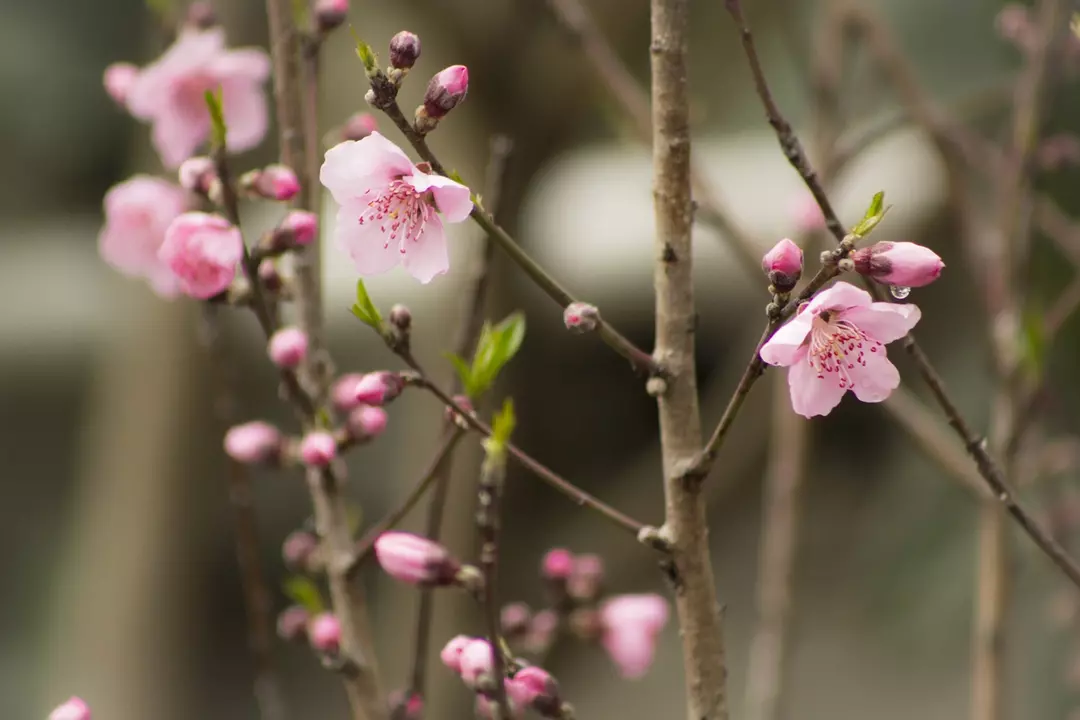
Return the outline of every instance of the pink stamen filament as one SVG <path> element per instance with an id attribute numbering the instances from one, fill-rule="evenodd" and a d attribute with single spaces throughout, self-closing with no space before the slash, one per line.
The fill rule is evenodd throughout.
<path id="1" fill-rule="evenodd" d="M 407 251 L 406 241 L 417 242 L 423 233 L 428 219 L 433 210 L 426 197 L 403 179 L 399 178 L 392 181 L 388 187 L 367 204 L 369 208 L 359 218 L 359 225 L 377 222 L 380 232 L 386 236 L 385 249 L 393 242 L 399 243 L 399 252 L 404 255 Z"/>

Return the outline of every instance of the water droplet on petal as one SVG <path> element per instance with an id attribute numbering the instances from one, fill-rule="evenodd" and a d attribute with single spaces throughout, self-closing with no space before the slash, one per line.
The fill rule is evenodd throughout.
<path id="1" fill-rule="evenodd" d="M 890 292 L 893 297 L 899 300 L 903 300 L 909 296 L 911 292 L 911 288 L 902 286 L 890 286 Z"/>

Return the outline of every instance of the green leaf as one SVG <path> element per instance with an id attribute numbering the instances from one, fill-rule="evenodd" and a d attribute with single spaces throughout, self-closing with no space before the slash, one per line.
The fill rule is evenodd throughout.
<path id="1" fill-rule="evenodd" d="M 880 191 L 874 195 L 870 205 L 863 218 L 850 232 L 857 237 L 863 237 L 869 234 L 880 222 L 891 206 L 884 206 L 884 191 Z"/>
<path id="2" fill-rule="evenodd" d="M 496 326 L 484 323 L 474 356 L 470 373 L 471 391 L 466 393 L 474 400 L 492 386 L 502 369 L 514 356 L 520 348 L 525 336 L 525 316 L 519 312 L 511 314 Z"/>
<path id="3" fill-rule="evenodd" d="M 222 97 L 222 90 L 220 86 L 215 90 L 207 90 L 204 94 L 205 100 L 210 116 L 212 127 L 212 143 L 215 148 L 225 148 L 227 130 L 223 114 Z"/>
<path id="4" fill-rule="evenodd" d="M 460 175 L 457 170 L 451 169 L 448 174 L 448 178 L 461 185 L 466 185 L 466 184 Z"/>
<path id="5" fill-rule="evenodd" d="M 454 367 L 466 396 L 473 397 L 474 382 L 473 382 L 471 365 L 464 359 L 453 353 L 447 353 L 445 355 Z"/>
<path id="6" fill-rule="evenodd" d="M 494 417 L 492 423 L 492 435 L 484 441 L 483 445 L 489 461 L 497 463 L 501 462 L 505 459 L 506 449 L 513 431 L 516 425 L 516 420 L 512 398 L 506 398 L 502 408 Z"/>
<path id="7" fill-rule="evenodd" d="M 363 322 L 381 333 L 384 333 L 384 325 L 382 317 L 377 307 L 375 306 L 368 293 L 362 279 L 357 279 L 356 294 L 357 302 L 352 306 L 351 311 L 355 316 Z"/>
<path id="8" fill-rule="evenodd" d="M 325 608 L 321 593 L 317 585 L 309 578 L 297 575 L 286 578 L 283 585 L 285 594 L 297 604 L 303 607 L 313 616 L 323 612 Z"/>
<path id="9" fill-rule="evenodd" d="M 378 62 L 376 54 L 368 44 L 362 40 L 350 25 L 350 31 L 356 44 L 356 54 L 361 60 L 369 77 L 372 76 L 378 72 Z"/>

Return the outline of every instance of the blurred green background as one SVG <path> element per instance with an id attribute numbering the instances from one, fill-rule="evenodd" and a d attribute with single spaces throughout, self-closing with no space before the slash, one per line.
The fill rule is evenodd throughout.
<path id="1" fill-rule="evenodd" d="M 141 0 L 0 0 L 0 188 L 0 300 L 0 488 L 0 718 L 39 718 L 72 693 L 86 697 L 102 720 L 257 718 L 220 443 L 222 428 L 212 413 L 210 369 L 190 303 L 165 303 L 102 264 L 95 249 L 104 192 L 137 170 L 157 171 L 144 128 L 115 108 L 101 87 L 101 72 L 112 61 L 149 62 L 162 39 Z M 787 718 L 836 720 L 964 717 L 967 705 L 976 503 L 879 408 L 847 399 L 832 416 L 812 422 L 800 510 Z M 400 28 L 422 36 L 423 57 L 403 92 L 407 108 L 419 101 L 427 76 L 452 62 L 470 66 L 470 94 L 431 139 L 442 160 L 479 186 L 491 133 L 509 135 L 515 146 L 500 215 L 528 248 L 643 348 L 652 346 L 649 159 L 592 69 L 541 0 L 354 0 L 349 22 L 377 50 Z M 566 335 L 557 310 L 500 256 L 490 315 L 522 307 L 529 318 L 529 337 L 499 387 L 519 408 L 518 444 L 566 476 L 646 523 L 663 518 L 654 406 L 624 363 L 592 339 Z M 903 126 L 872 146 L 836 183 L 842 219 L 853 222 L 876 190 L 896 206 L 874 238 L 915 240 L 934 248 L 948 263 L 942 281 L 911 296 L 925 311 L 917 332 L 974 425 L 985 428 L 992 378 L 986 322 L 945 211 L 942 170 L 923 134 Z M 719 0 L 693 3 L 692 87 L 699 163 L 762 250 L 796 229 L 793 209 L 802 193 L 762 117 L 735 34 Z M 711 480 L 711 539 L 726 620 L 734 717 L 739 717 L 755 608 L 763 472 L 769 457 L 770 381 L 755 389 Z M 1065 718 L 1080 702 L 1074 599 L 1046 560 L 1010 528 L 1014 599 L 1006 633 L 1008 718 Z M 1022 58 L 995 30 L 996 0 L 861 0 L 880 9 L 927 90 L 942 106 L 955 107 L 1010 81 Z M 666 591 L 649 553 L 514 467 L 508 485 L 502 595 L 540 604 L 539 559 L 553 545 L 604 554 L 612 592 Z M 765 283 L 744 273 L 711 230 L 699 231 L 700 367 L 705 424 L 714 423 L 760 330 Z M 682 715 L 680 651 L 672 623 L 650 674 L 637 683 L 622 682 L 598 648 L 562 643 L 548 663 L 582 718 L 674 718 Z M 392 506 L 433 453 L 442 413 L 428 397 L 408 394 L 392 406 L 387 436 L 349 456 L 349 493 L 370 521 Z M 822 11 L 812 0 L 758 0 L 746 4 L 777 99 L 811 147 L 815 129 L 808 72 Z M 1034 463 L 1050 441 L 1067 462 L 1026 476 L 1025 497 L 1045 511 L 1076 486 L 1077 321 L 1071 321 L 1048 359 L 1050 392 L 1032 438 Z M 399 271 L 368 284 L 380 306 L 403 301 L 412 308 L 419 355 L 444 377 L 466 275 L 459 261 L 449 275 L 421 288 Z M 347 313 L 355 275 L 343 255 L 326 249 L 330 346 L 340 371 L 395 367 L 394 358 Z M 228 323 L 239 419 L 265 417 L 291 428 L 251 317 L 237 313 Z M 284 606 L 279 541 L 308 516 L 308 495 L 299 474 L 258 471 L 256 502 L 276 610 Z M 291 718 L 345 718 L 340 684 L 303 649 L 279 643 L 273 649 Z M 416 592 L 367 574 L 386 684 L 400 687 L 407 677 Z M 346 31 L 338 31 L 326 45 L 321 130 L 328 132 L 363 105 L 363 75 Z M 606 35 L 644 84 L 648 81 L 648 3 L 644 0 L 587 0 Z M 842 89 L 843 134 L 894 114 L 898 105 L 859 50 L 851 52 Z M 458 460 L 448 543 L 464 557 L 472 556 L 471 507 L 477 452 L 473 441 Z M 1046 308 L 1074 271 L 1037 235 L 1029 305 Z M 215 3 L 234 45 L 266 45 L 265 16 L 258 0 Z M 441 667 L 432 670 L 431 719 L 467 717 L 469 694 Z M 472 604 L 451 593 L 439 596 L 435 641 L 481 627 Z M 1078 212 L 1076 166 L 1042 175 L 1038 184 L 1069 211 Z M 1078 120 L 1077 86 L 1067 76 L 1047 121 L 1054 132 L 1070 132 Z M 990 140 L 1005 137 L 1008 104 L 984 106 L 971 122 Z M 474 228 L 456 228 L 455 260 L 479 240 Z M 237 160 L 246 169 L 272 160 L 274 142 Z M 270 208 L 246 208 L 252 226 L 273 222 Z M 907 388 L 923 393 L 918 377 L 897 357 Z M 976 212 L 994 217 L 989 195 Z"/>

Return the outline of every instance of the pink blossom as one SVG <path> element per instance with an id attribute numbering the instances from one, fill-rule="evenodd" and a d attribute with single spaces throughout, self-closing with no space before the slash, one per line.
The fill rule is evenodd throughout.
<path id="1" fill-rule="evenodd" d="M 575 557 L 573 568 L 567 587 L 569 594 L 573 597 L 586 600 L 591 600 L 599 594 L 604 575 L 603 560 L 596 554 L 582 554 Z"/>
<path id="2" fill-rule="evenodd" d="M 421 695 L 412 691 L 394 690 L 388 698 L 391 712 L 391 717 L 395 720 L 423 720 L 424 701 Z"/>
<path id="3" fill-rule="evenodd" d="M 187 197 L 181 188 L 160 179 L 144 175 L 138 175 L 111 188 L 104 197 L 105 224 L 99 236 L 99 251 L 106 262 L 125 274 L 145 278 L 157 294 L 166 297 L 175 297 L 179 288 L 177 278 L 157 253 L 165 240 L 167 227 L 186 209 Z"/>
<path id="4" fill-rule="evenodd" d="M 543 558 L 541 568 L 541 572 L 544 577 L 550 579 L 557 579 L 564 580 L 570 577 L 574 567 L 574 556 L 570 551 L 562 548 L 555 548 L 548 551 Z"/>
<path id="5" fill-rule="evenodd" d="M 335 408 L 338 412 L 347 413 L 358 406 L 363 402 L 357 397 L 356 388 L 363 375 L 356 373 L 349 373 L 339 377 L 334 383 L 331 389 L 331 398 Z"/>
<path id="6" fill-rule="evenodd" d="M 546 717 L 559 717 L 557 712 L 561 704 L 558 683 L 549 673 L 540 667 L 532 666 L 526 666 L 517 672 L 514 677 L 506 682 L 508 693 L 512 695 L 517 702 L 524 707 L 534 707 L 542 715 Z"/>
<path id="7" fill-rule="evenodd" d="M 428 539 L 409 533 L 392 531 L 382 533 L 377 539 L 374 546 L 376 557 L 380 565 L 385 572 L 399 581 L 426 586 L 448 585 L 453 583 L 460 567 L 458 562 L 445 547 Z"/>
<path id="8" fill-rule="evenodd" d="M 294 244 L 301 246 L 306 246 L 314 240 L 318 230 L 318 218 L 314 213 L 298 210 L 293 210 L 286 215 L 279 226 L 279 230 L 289 233 Z"/>
<path id="9" fill-rule="evenodd" d="M 285 566 L 291 570 L 298 572 L 302 572 L 306 570 L 308 562 L 319 548 L 319 538 L 314 534 L 305 530 L 295 530 L 288 535 L 282 544 L 282 556 Z"/>
<path id="10" fill-rule="evenodd" d="M 521 635 L 528 630 L 531 618 L 531 610 L 524 602 L 515 602 L 505 605 L 500 611 L 500 627 L 504 635 L 513 637 Z"/>
<path id="11" fill-rule="evenodd" d="M 490 643 L 483 639 L 474 639 L 463 648 L 460 657 L 460 671 L 463 682 L 472 689 L 480 689 L 494 681 L 495 659 L 495 651 Z"/>
<path id="12" fill-rule="evenodd" d="M 249 464 L 266 461 L 277 458 L 281 445 L 281 435 L 275 427 L 262 421 L 254 421 L 230 428 L 224 438 L 224 447 L 227 454 L 236 461 Z"/>
<path id="13" fill-rule="evenodd" d="M 313 431 L 304 436 L 300 443 L 299 450 L 300 458 L 304 464 L 313 467 L 325 467 L 337 456 L 337 444 L 332 434 L 325 431 Z"/>
<path id="14" fill-rule="evenodd" d="M 353 115 L 345 122 L 341 129 L 341 139 L 345 141 L 351 140 L 356 141 L 361 140 L 377 130 L 377 120 L 372 114 L 365 112 L 361 112 Z"/>
<path id="15" fill-rule="evenodd" d="M 446 68 L 431 78 L 427 87 L 424 98 L 424 109 L 429 117 L 438 119 L 444 116 L 465 98 L 468 90 L 469 75 L 467 67 L 463 65 L 455 65 Z"/>
<path id="16" fill-rule="evenodd" d="M 795 226 L 800 233 L 808 234 L 822 230 L 826 227 L 825 218 L 816 200 L 811 193 L 807 192 L 799 196 L 793 208 Z"/>
<path id="17" fill-rule="evenodd" d="M 600 609 L 600 619 L 602 628 L 601 643 L 618 667 L 624 677 L 634 679 L 642 677 L 647 671 L 653 660 L 658 635 L 667 622 L 669 612 L 667 602 L 657 594 L 632 594 L 617 596 L 606 601 Z"/>
<path id="18" fill-rule="evenodd" d="M 167 227 L 165 239 L 158 252 L 159 258 L 166 263 L 176 277 L 181 291 L 194 298 L 205 299 L 212 297 L 226 290 L 232 282 L 243 253 L 243 240 L 239 230 L 221 216 L 198 212 L 187 212 L 178 217 Z"/>
<path id="19" fill-rule="evenodd" d="M 449 640 L 440 653 L 440 659 L 445 666 L 456 673 L 461 673 L 461 655 L 464 650 L 475 638 L 464 635 L 459 635 Z"/>
<path id="20" fill-rule="evenodd" d="M 399 374 L 386 371 L 377 371 L 363 375 L 354 387 L 354 396 L 357 401 L 365 404 L 379 406 L 391 401 L 399 395 L 405 385 Z"/>
<path id="21" fill-rule="evenodd" d="M 388 416 L 385 410 L 380 407 L 361 405 L 354 409 L 349 415 L 347 421 L 347 426 L 351 435 L 357 440 L 370 440 L 376 438 L 384 432 L 388 424 Z"/>
<path id="22" fill-rule="evenodd" d="M 308 628 L 309 641 L 314 649 L 327 653 L 336 653 L 340 646 L 341 634 L 340 621 L 332 613 L 321 613 L 312 619 Z"/>
<path id="23" fill-rule="evenodd" d="M 852 256 L 856 271 L 884 284 L 905 287 L 920 287 L 931 283 L 939 277 L 944 265 L 940 257 L 928 248 L 914 243 L 906 242 L 879 242 L 869 247 L 857 250 Z"/>
<path id="24" fill-rule="evenodd" d="M 300 328 L 290 326 L 278 330 L 271 337 L 268 343 L 268 354 L 271 360 L 277 367 L 287 369 L 295 369 L 306 359 L 308 350 L 308 336 Z"/>
<path id="25" fill-rule="evenodd" d="M 90 708 L 85 701 L 78 697 L 74 696 L 53 710 L 49 715 L 48 720 L 91 720 L 92 717 Z"/>
<path id="26" fill-rule="evenodd" d="M 803 266 L 803 252 L 795 243 L 787 238 L 783 238 L 772 249 L 763 256 L 762 263 L 763 269 L 773 286 L 781 293 L 791 292 L 800 278 Z"/>
<path id="27" fill-rule="evenodd" d="M 396 146 L 376 131 L 359 141 L 346 141 L 328 150 L 320 177 L 339 205 L 334 231 L 335 241 L 350 254 L 361 276 L 379 275 L 401 263 L 407 271 L 424 284 L 450 269 L 443 221 L 460 222 L 467 218 L 473 207 L 468 188 L 442 176 L 423 172 Z"/>
<path id="28" fill-rule="evenodd" d="M 106 91 L 113 100 L 121 106 L 126 105 L 128 96 L 138 77 L 139 69 L 130 63 L 115 63 L 108 66 L 104 72 L 103 83 Z"/>
<path id="29" fill-rule="evenodd" d="M 206 156 L 195 156 L 187 159 L 180 165 L 178 173 L 180 185 L 187 190 L 204 194 L 208 194 L 212 183 L 217 179 L 215 164 L 212 159 Z"/>
<path id="30" fill-rule="evenodd" d="M 600 321 L 600 315 L 597 307 L 588 303 L 574 302 L 566 306 L 563 317 L 565 327 L 572 332 L 579 333 L 591 332 L 595 330 Z"/>
<path id="31" fill-rule="evenodd" d="M 296 196 L 300 189 L 300 182 L 294 171 L 287 166 L 280 164 L 274 164 L 259 170 L 254 170 L 244 174 L 240 180 L 240 187 L 247 193 L 270 200 L 285 201 L 289 200 Z"/>
<path id="32" fill-rule="evenodd" d="M 790 367 L 788 378 L 793 408 L 798 414 L 808 417 L 827 414 L 836 407 L 847 390 L 852 390 L 862 402 L 881 402 L 899 385 L 899 373 L 886 356 L 885 345 L 903 337 L 920 319 L 920 311 L 915 305 L 873 302 L 868 293 L 845 282 L 838 282 L 808 303 L 762 347 L 760 356 L 767 364 Z"/>
<path id="33" fill-rule="evenodd" d="M 278 636 L 287 641 L 300 641 L 306 632 L 309 621 L 309 612 L 303 607 L 298 605 L 287 608 L 278 615 L 276 626 Z"/>
<path id="34" fill-rule="evenodd" d="M 260 49 L 226 50 L 224 30 L 219 27 L 203 30 L 188 27 L 183 30 L 173 45 L 155 62 L 143 69 L 130 89 L 127 99 L 128 108 L 136 118 L 153 124 L 152 140 L 166 167 L 175 168 L 209 138 L 210 122 L 204 95 L 206 91 L 221 88 L 224 116 L 227 127 L 227 146 L 230 151 L 239 152 L 252 148 L 262 140 L 268 127 L 268 111 L 262 86 L 270 71 L 269 57 Z"/>

